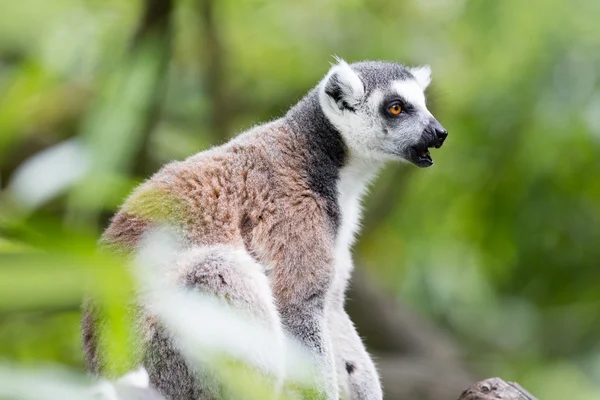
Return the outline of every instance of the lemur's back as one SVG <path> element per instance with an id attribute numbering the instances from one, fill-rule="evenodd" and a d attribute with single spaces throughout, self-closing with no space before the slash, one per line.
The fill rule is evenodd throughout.
<path id="1" fill-rule="evenodd" d="M 250 251 L 255 250 L 273 230 L 279 218 L 292 219 L 297 215 L 290 214 L 290 207 L 302 205 L 318 207 L 319 200 L 311 190 L 310 185 L 299 164 L 303 162 L 302 147 L 282 119 L 272 123 L 258 127 L 222 146 L 195 155 L 183 161 L 168 164 L 135 190 L 112 220 L 102 238 L 107 244 L 131 250 L 139 241 L 141 236 L 149 227 L 161 224 L 171 224 L 181 228 L 185 235 L 185 240 L 191 245 L 208 245 L 225 244 L 244 247 Z"/>

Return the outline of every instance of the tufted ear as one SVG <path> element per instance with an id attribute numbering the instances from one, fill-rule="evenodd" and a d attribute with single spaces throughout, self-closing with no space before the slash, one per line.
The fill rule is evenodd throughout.
<path id="1" fill-rule="evenodd" d="M 365 91 L 364 85 L 358 74 L 343 60 L 336 58 L 338 63 L 332 66 L 324 80 L 322 88 L 324 94 L 332 105 L 336 106 L 340 110 L 346 110 L 354 111 L 356 107 L 363 98 Z"/>
<path id="2" fill-rule="evenodd" d="M 431 69 L 429 65 L 414 67 L 409 69 L 413 76 L 414 76 L 416 81 L 423 90 L 427 88 L 431 81 Z"/>

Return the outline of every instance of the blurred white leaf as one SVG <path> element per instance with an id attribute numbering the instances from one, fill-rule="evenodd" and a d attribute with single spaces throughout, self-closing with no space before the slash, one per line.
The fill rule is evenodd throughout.
<path id="1" fill-rule="evenodd" d="M 32 368 L 28 369 L 7 365 L 0 365 L 0 398 L 7 398 L 21 400 L 165 400 L 157 393 L 148 387 L 147 374 L 143 367 L 127 374 L 118 380 L 113 382 L 104 380 L 95 383 L 85 376 L 65 369 L 59 366 L 50 366 L 43 368 Z"/>
<path id="2" fill-rule="evenodd" d="M 12 180 L 9 184 L 8 189 L 20 203 L 30 208 L 36 208 L 46 203 L 67 190 L 84 176 L 89 167 L 88 159 L 82 145 L 77 140 L 67 140 L 42 151 L 36 154 L 23 163 L 14 173 Z"/>

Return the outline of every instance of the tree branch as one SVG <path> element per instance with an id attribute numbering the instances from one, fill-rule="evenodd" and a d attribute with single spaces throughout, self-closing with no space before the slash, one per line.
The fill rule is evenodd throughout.
<path id="1" fill-rule="evenodd" d="M 499 378 L 490 378 L 473 385 L 463 392 L 458 400 L 531 400 L 538 400 L 517 383 L 513 382 L 506 382 Z"/>

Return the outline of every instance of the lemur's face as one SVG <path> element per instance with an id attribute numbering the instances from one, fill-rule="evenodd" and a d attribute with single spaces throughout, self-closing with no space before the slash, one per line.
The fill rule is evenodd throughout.
<path id="1" fill-rule="evenodd" d="M 319 96 L 321 105 L 330 122 L 340 131 L 352 154 L 373 160 L 402 159 L 421 167 L 427 167 L 434 164 L 428 148 L 440 148 L 448 133 L 427 109 L 424 92 L 431 80 L 429 67 L 407 68 L 398 64 L 378 62 L 366 62 L 349 65 L 341 60 L 337 65 L 333 66 L 319 87 Z"/>

